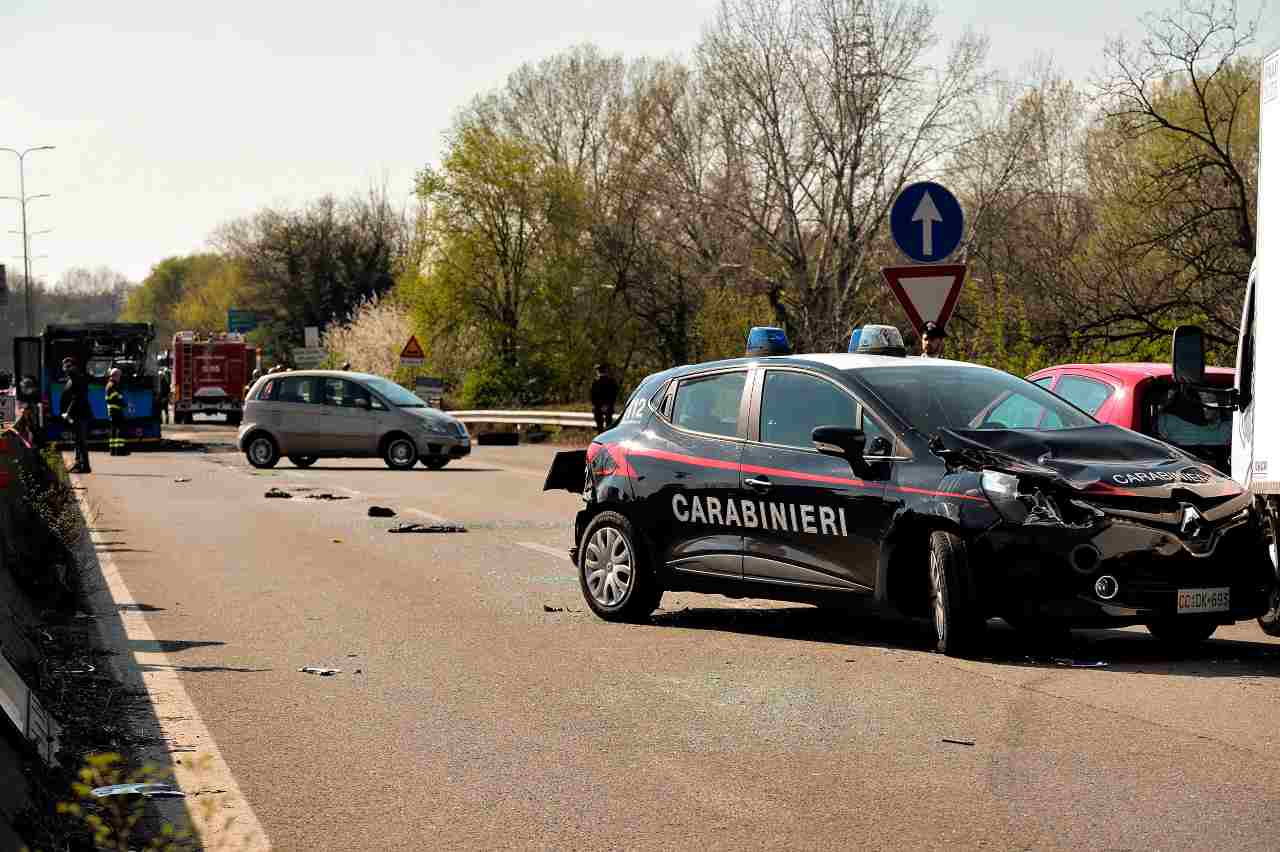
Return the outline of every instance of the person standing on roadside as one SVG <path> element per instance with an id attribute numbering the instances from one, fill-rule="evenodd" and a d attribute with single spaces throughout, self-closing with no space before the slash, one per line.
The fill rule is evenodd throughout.
<path id="1" fill-rule="evenodd" d="M 122 371 L 118 368 L 112 368 L 109 373 L 105 391 L 107 409 L 110 422 L 109 445 L 109 453 L 113 456 L 124 456 L 129 454 L 125 441 L 124 433 L 125 403 L 122 381 Z"/>
<path id="2" fill-rule="evenodd" d="M 171 390 L 171 375 L 168 367 L 163 367 L 158 371 L 157 384 L 157 405 L 160 411 L 161 421 L 165 424 L 169 424 L 169 409 Z"/>
<path id="3" fill-rule="evenodd" d="M 612 377 L 608 364 L 603 363 L 596 365 L 596 377 L 591 386 L 590 395 L 597 432 L 602 432 L 613 427 L 613 415 L 620 389 L 617 381 Z"/>
<path id="4" fill-rule="evenodd" d="M 921 338 L 921 357 L 930 358 L 944 358 L 943 354 L 946 335 L 945 331 L 939 323 L 929 320 L 923 327 Z"/>
<path id="5" fill-rule="evenodd" d="M 88 445 L 89 430 L 93 416 L 89 398 L 89 390 L 87 378 L 74 358 L 68 357 L 62 361 L 62 368 L 67 377 L 60 399 L 59 412 L 65 422 L 69 423 L 73 428 L 75 445 L 75 463 L 69 472 L 81 474 L 91 473 Z"/>

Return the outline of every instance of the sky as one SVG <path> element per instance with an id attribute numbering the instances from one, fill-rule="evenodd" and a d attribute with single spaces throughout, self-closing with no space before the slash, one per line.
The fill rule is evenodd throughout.
<path id="1" fill-rule="evenodd" d="M 69 268 L 108 266 L 139 282 L 164 257 L 204 250 L 218 225 L 268 206 L 296 206 L 330 192 L 340 197 L 385 184 L 392 198 L 411 203 L 414 173 L 440 157 L 443 133 L 456 111 L 476 95 L 498 87 L 514 68 L 586 41 L 627 56 L 688 56 L 719 0 L 647 0 L 642 3 L 566 0 L 451 2 L 447 0 L 309 0 L 221 0 L 217 2 L 32 2 L 0 1 L 0 147 L 57 146 L 25 158 L 27 195 L 50 194 L 27 203 L 33 277 L 54 282 Z M 944 43 L 971 29 L 990 37 L 990 66 L 1014 72 L 1046 54 L 1069 76 L 1083 81 L 1103 68 L 1103 48 L 1108 35 L 1140 35 L 1139 16 L 1177 0 L 938 0 L 937 32 Z M 17 202 L 0 201 L 0 262 L 19 272 L 22 264 Z M 1265 10 L 1259 49 L 1280 46 L 1280 0 L 1239 0 L 1242 18 Z M 0 150 L 0 195 L 18 195 L 18 159 Z"/>

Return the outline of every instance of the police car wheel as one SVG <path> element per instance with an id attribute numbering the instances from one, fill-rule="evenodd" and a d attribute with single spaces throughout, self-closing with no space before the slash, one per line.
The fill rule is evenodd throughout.
<path id="1" fill-rule="evenodd" d="M 985 623 L 975 612 L 964 591 L 968 572 L 967 555 L 964 543 L 959 537 L 949 532 L 935 531 L 930 535 L 929 563 L 930 612 L 938 651 L 951 656 L 960 656 L 970 652 L 980 639 Z"/>
<path id="2" fill-rule="evenodd" d="M 411 470 L 418 462 L 418 451 L 412 440 L 403 436 L 397 436 L 390 439 L 387 443 L 384 450 L 384 462 L 390 468 L 396 470 Z"/>
<path id="3" fill-rule="evenodd" d="M 1195 645 L 1208 640 L 1216 631 L 1218 624 L 1213 620 L 1191 616 L 1183 616 L 1165 619 L 1148 624 L 1147 629 L 1158 639 L 1165 643 L 1175 646 L 1183 647 Z"/>
<path id="4" fill-rule="evenodd" d="M 274 441 L 267 435 L 259 434 L 251 439 L 246 449 L 246 457 L 250 464 L 257 468 L 273 468 L 279 460 L 279 452 Z"/>
<path id="5" fill-rule="evenodd" d="M 648 618 L 660 603 L 662 591 L 630 521 L 618 512 L 606 511 L 596 516 L 586 528 L 579 551 L 579 576 L 583 595 L 593 612 L 607 621 L 642 621 Z"/>
<path id="6" fill-rule="evenodd" d="M 1268 611 L 1257 618 L 1260 628 L 1269 636 L 1280 636 L 1280 586 L 1273 586 L 1269 598 Z"/>

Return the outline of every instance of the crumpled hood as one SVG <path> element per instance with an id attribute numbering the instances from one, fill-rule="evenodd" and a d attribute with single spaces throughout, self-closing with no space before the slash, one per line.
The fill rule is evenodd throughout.
<path id="1" fill-rule="evenodd" d="M 1000 429 L 996 430 L 940 429 L 933 449 L 951 465 L 975 468 L 985 467 L 1051 478 L 1075 490 L 1122 495 L 1177 498 L 1175 491 L 1209 499 L 1239 495 L 1243 490 L 1232 480 L 1202 462 L 1169 445 L 1124 428 L 1106 424 L 1059 430 Z"/>

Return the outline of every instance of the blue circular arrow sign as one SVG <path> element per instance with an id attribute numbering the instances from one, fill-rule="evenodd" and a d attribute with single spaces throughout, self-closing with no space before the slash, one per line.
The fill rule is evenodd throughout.
<path id="1" fill-rule="evenodd" d="M 903 254 L 917 262 L 932 263 L 941 262 L 957 249 L 963 234 L 963 213 L 959 203 L 952 193 L 940 184 L 926 181 L 909 185 L 900 193 L 891 210 L 890 225 L 893 239 Z"/>

